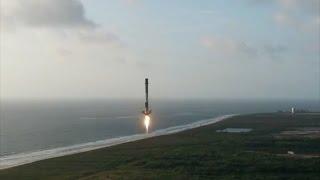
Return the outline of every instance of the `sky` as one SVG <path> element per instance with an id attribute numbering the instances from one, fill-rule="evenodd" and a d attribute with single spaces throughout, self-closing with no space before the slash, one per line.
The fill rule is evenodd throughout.
<path id="1" fill-rule="evenodd" d="M 29 99 L 35 98 L 42 99 L 80 98 L 87 99 L 140 98 L 144 96 L 144 77 L 150 78 L 150 98 L 207 99 L 320 99 L 320 0 L 198 0 L 77 0 L 1 0 L 0 49 L 0 98 Z"/>

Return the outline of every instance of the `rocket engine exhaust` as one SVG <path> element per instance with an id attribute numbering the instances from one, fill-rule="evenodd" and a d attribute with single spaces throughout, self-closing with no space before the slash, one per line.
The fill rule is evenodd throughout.
<path id="1" fill-rule="evenodd" d="M 141 112 L 145 115 L 144 119 L 144 123 L 146 130 L 147 134 L 149 129 L 150 123 L 150 116 L 149 116 L 151 113 L 151 109 L 149 108 L 148 95 L 148 87 L 149 83 L 148 82 L 148 78 L 146 78 L 145 81 L 145 107 L 143 111 Z"/>
<path id="2" fill-rule="evenodd" d="M 147 114 L 146 116 L 145 114 L 144 123 L 146 130 L 147 134 L 149 130 L 150 121 L 150 118 Z"/>

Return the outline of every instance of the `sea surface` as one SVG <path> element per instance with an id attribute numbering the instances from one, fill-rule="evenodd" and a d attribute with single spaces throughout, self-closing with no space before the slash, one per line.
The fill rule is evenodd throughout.
<path id="1" fill-rule="evenodd" d="M 143 100 L 60 100 L 36 101 L 26 100 L 22 101 L 14 100 L 2 100 L 0 105 L 0 156 L 5 156 L 23 153 L 28 153 L 41 150 L 46 150 L 85 143 L 131 135 L 144 133 L 143 118 L 141 114 L 144 104 Z M 283 111 L 288 111 L 293 107 L 313 111 L 320 111 L 320 103 L 316 100 L 281 100 L 275 101 L 267 100 L 212 100 L 208 101 L 198 100 L 152 100 L 151 107 L 153 111 L 151 119 L 151 127 L 150 132 L 175 126 L 183 125 L 206 119 L 228 114 L 238 114 Z"/>

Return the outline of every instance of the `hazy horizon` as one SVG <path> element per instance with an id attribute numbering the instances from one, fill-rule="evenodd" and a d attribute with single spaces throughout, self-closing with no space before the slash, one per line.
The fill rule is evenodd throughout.
<path id="1" fill-rule="evenodd" d="M 140 99 L 144 97 L 144 77 L 150 78 L 150 98 L 157 99 L 254 99 L 320 100 L 320 0 L 272 0 L 268 1 L 246 0 L 233 1 L 187 0 L 175 0 L 168 2 L 157 0 L 110 0 L 106 1 L 90 0 L 12 0 L 1 1 L 0 50 L 0 99 Z"/>
<path id="2" fill-rule="evenodd" d="M 319 102 L 319 98 L 221 98 L 209 97 L 211 98 L 203 97 L 178 97 L 180 98 L 172 97 L 174 98 L 168 97 L 151 97 L 153 98 L 148 98 L 152 101 L 178 101 L 176 102 L 183 101 L 218 101 L 216 102 L 223 101 L 246 101 L 251 102 L 249 101 L 255 102 L 253 101 L 264 102 L 271 102 L 276 101 L 280 102 L 287 101 L 302 101 Z M 107 97 L 44 97 L 46 98 L 40 97 L 29 97 L 25 98 L 17 97 L 0 97 L 0 102 L 9 101 L 22 101 L 20 102 L 27 101 L 40 101 L 38 102 L 45 101 L 49 101 L 47 102 L 54 101 L 90 101 L 95 102 L 104 101 L 145 101 L 145 97 L 117 97 L 113 98 Z"/>

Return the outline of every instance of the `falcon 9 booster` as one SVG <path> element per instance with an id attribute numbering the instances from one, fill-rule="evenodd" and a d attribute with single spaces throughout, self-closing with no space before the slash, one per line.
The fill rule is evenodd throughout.
<path id="1" fill-rule="evenodd" d="M 145 81 L 145 99 L 146 97 L 145 102 L 145 109 L 141 112 L 145 115 L 150 115 L 151 113 L 151 109 L 149 109 L 148 94 L 148 87 L 149 83 L 148 82 L 148 78 L 146 78 Z"/>

